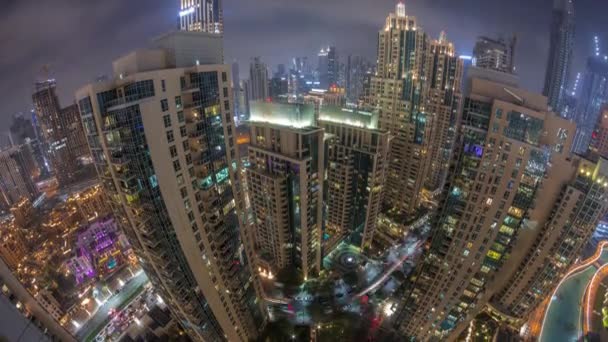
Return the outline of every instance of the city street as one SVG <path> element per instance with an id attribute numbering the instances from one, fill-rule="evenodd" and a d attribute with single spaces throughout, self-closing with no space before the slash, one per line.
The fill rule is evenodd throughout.
<path id="1" fill-rule="evenodd" d="M 79 340 L 83 340 L 88 337 L 92 333 L 102 328 L 107 322 L 110 310 L 118 308 L 125 305 L 128 300 L 132 300 L 134 298 L 134 294 L 141 290 L 148 281 L 147 275 L 142 271 L 126 283 L 119 293 L 115 293 L 102 307 L 98 309 L 96 313 L 80 328 L 76 334 L 76 338 Z"/>
<path id="2" fill-rule="evenodd" d="M 393 308 L 388 299 L 398 284 L 392 274 L 397 271 L 406 272 L 410 268 L 404 263 L 411 262 L 422 252 L 422 245 L 423 237 L 412 235 L 402 241 L 402 243 L 389 249 L 379 260 L 373 260 L 363 256 L 358 249 L 348 245 L 338 247 L 335 253 L 324 263 L 331 267 L 329 279 L 311 279 L 300 286 L 296 291 L 291 291 L 296 295 L 277 298 L 265 298 L 268 302 L 277 305 L 279 309 L 274 312 L 278 317 L 285 317 L 295 325 L 309 325 L 318 323 L 336 315 L 345 314 L 351 314 L 362 315 L 371 308 L 370 303 L 375 309 L 385 305 L 392 314 Z M 345 272 L 356 272 L 358 280 L 354 283 L 348 284 L 344 279 Z"/>

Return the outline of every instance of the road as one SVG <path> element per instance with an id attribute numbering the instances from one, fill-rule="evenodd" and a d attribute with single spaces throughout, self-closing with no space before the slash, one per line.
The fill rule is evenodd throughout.
<path id="1" fill-rule="evenodd" d="M 407 260 L 414 255 L 415 252 L 418 251 L 423 242 L 419 241 L 409 246 L 408 246 L 405 252 L 397 262 L 396 262 L 390 267 L 384 271 L 382 275 L 366 288 L 354 297 L 357 298 L 367 294 L 368 293 L 375 290 L 386 281 L 393 272 L 398 268 Z"/>
<path id="2" fill-rule="evenodd" d="M 119 293 L 114 295 L 101 307 L 97 311 L 78 331 L 76 335 L 77 340 L 81 341 L 85 339 L 90 333 L 95 331 L 107 323 L 109 311 L 117 308 L 124 304 L 127 299 L 134 293 L 148 282 L 148 279 L 144 272 L 141 272 L 125 284 Z"/>
<path id="3" fill-rule="evenodd" d="M 422 245 L 424 240 L 420 238 L 413 237 L 408 239 L 401 244 L 392 248 L 386 257 L 387 261 L 385 265 L 390 265 L 376 275 L 371 283 L 361 291 L 351 296 L 346 295 L 341 299 L 342 303 L 338 307 L 349 306 L 345 304 L 351 302 L 356 302 L 356 299 L 376 290 L 385 283 L 398 268 L 402 266 L 404 262 L 415 257 L 415 255 L 421 252 Z M 291 305 L 293 311 L 297 314 L 303 311 L 314 301 L 318 298 L 317 294 L 310 294 L 314 299 L 307 301 L 298 300 L 295 298 L 279 298 L 265 297 L 266 301 L 274 304 Z M 298 324 L 306 324 L 302 319 L 296 318 Z"/>

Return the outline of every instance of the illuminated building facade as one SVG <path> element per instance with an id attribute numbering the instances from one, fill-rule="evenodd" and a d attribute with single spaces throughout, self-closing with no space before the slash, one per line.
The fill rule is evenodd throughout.
<path id="1" fill-rule="evenodd" d="M 35 209 L 30 199 L 24 197 L 10 209 L 10 211 L 14 218 L 14 222 L 18 227 L 25 228 L 29 228 L 30 223 L 35 219 L 38 214 Z"/>
<path id="2" fill-rule="evenodd" d="M 458 128 L 454 152 L 444 192 L 434 224 L 430 248 L 419 264 L 402 293 L 404 300 L 395 322 L 402 334 L 423 339 L 432 337 L 445 338 L 451 333 L 459 334 L 470 314 L 474 314 L 487 300 L 486 295 L 492 291 L 492 281 L 511 265 L 511 257 L 505 258 L 516 250 L 513 246 L 521 230 L 526 230 L 526 214 L 534 205 L 540 186 L 550 182 L 551 172 L 546 180 L 550 160 L 566 158 L 571 142 L 574 125 L 548 111 L 547 100 L 544 96 L 527 92 L 502 81 L 502 74 L 472 67 L 468 72 L 461 123 Z"/>
<path id="3" fill-rule="evenodd" d="M 0 229 L 0 255 L 8 267 L 15 271 L 18 265 L 26 258 L 29 252 L 28 245 L 26 242 L 24 235 L 20 230 L 20 228 L 10 223 L 3 223 L 3 225 Z"/>
<path id="4" fill-rule="evenodd" d="M 115 78 L 110 81 L 91 84 L 80 89 L 76 95 L 96 167 L 119 224 L 127 236 L 145 272 L 180 324 L 192 339 L 210 341 L 245 341 L 256 338 L 262 318 L 254 317 L 259 312 L 246 258 L 242 251 L 239 233 L 243 197 L 237 169 L 239 161 L 236 149 L 233 103 L 231 88 L 230 65 L 223 65 L 221 37 L 213 34 L 180 31 L 167 34 L 157 39 L 153 45 L 162 48 L 136 51 L 114 62 Z"/>
<path id="5" fill-rule="evenodd" d="M 15 146 L 0 152 L 0 190 L 1 200 L 7 210 L 11 206 L 18 204 L 24 198 L 34 201 L 39 193 L 32 179 L 32 175 L 37 172 L 34 160 L 29 150 L 24 146 Z"/>
<path id="6" fill-rule="evenodd" d="M 423 191 L 427 185 L 433 191 L 440 187 L 444 177 L 444 169 L 450 154 L 460 101 L 460 87 L 463 65 L 461 60 L 456 57 L 452 45 L 443 34 L 436 40 L 430 40 L 417 24 L 416 18 L 405 14 L 404 4 L 399 2 L 395 13 L 389 14 L 384 28 L 379 35 L 377 72 L 371 78 L 368 92 L 365 97 L 365 106 L 379 112 L 379 129 L 388 130 L 394 138 L 391 144 L 390 164 L 384 201 L 387 209 L 398 214 L 414 214 L 421 205 Z"/>
<path id="7" fill-rule="evenodd" d="M 62 109 L 60 115 L 61 121 L 62 119 L 61 126 L 63 127 L 64 133 L 67 138 L 67 147 L 73 157 L 79 160 L 80 164 L 82 164 L 82 159 L 90 159 L 90 154 L 81 121 L 77 104 L 73 104 Z"/>
<path id="8" fill-rule="evenodd" d="M 424 93 L 425 99 L 423 111 L 427 113 L 427 123 L 431 128 L 427 138 L 429 142 L 426 152 L 428 156 L 429 166 L 425 187 L 431 193 L 440 191 L 446 176 L 453 145 L 461 102 L 461 86 L 464 66 L 463 61 L 456 54 L 453 44 L 447 40 L 446 36 L 443 31 L 438 39 L 432 40 L 428 44 L 424 69 L 426 81 Z"/>
<path id="9" fill-rule="evenodd" d="M 381 205 L 385 179 L 389 158 L 390 138 L 388 132 L 375 129 L 377 122 L 373 122 L 372 113 L 358 112 L 337 107 L 323 107 L 318 125 L 325 130 L 327 148 L 325 162 L 327 166 L 326 199 L 327 210 L 323 242 L 323 254 L 326 255 L 336 244 L 345 239 L 350 243 L 365 249 L 371 246 Z"/>
<path id="10" fill-rule="evenodd" d="M 378 127 L 383 130 L 388 130 L 394 137 L 391 144 L 390 165 L 387 176 L 384 202 L 387 207 L 398 212 L 412 213 L 418 208 L 428 166 L 426 157 L 425 134 L 427 132 L 426 117 L 421 108 L 423 102 L 422 93 L 423 89 L 422 76 L 424 60 L 424 48 L 427 42 L 426 34 L 417 25 L 416 18 L 405 13 L 405 5 L 399 2 L 395 13 L 390 13 L 383 28 L 378 35 L 378 61 L 376 73 L 370 80 L 369 93 L 366 97 L 365 106 L 379 111 L 379 120 Z"/>
<path id="11" fill-rule="evenodd" d="M 123 246 L 119 241 L 124 241 L 124 239 L 120 239 L 120 232 L 117 225 L 112 218 L 99 220 L 84 228 L 84 230 L 78 233 L 75 248 L 76 259 L 71 264 L 71 272 L 75 277 L 78 284 L 87 278 L 92 278 L 97 275 L 101 276 L 105 276 L 113 272 L 118 269 L 127 262 L 126 257 L 126 253 L 130 246 L 128 245 Z"/>
<path id="12" fill-rule="evenodd" d="M 38 302 L 45 310 L 47 312 L 53 317 L 56 322 L 61 322 L 62 318 L 64 317 L 65 313 L 62 309 L 60 304 L 57 300 L 52 293 L 44 289 L 42 289 L 36 293 L 35 297 Z"/>
<path id="13" fill-rule="evenodd" d="M 549 53 L 543 91 L 543 95 L 547 96 L 550 108 L 554 111 L 561 114 L 563 103 L 565 99 L 570 72 L 574 42 L 574 8 L 572 0 L 556 0 L 553 7 L 551 29 Z"/>
<path id="14" fill-rule="evenodd" d="M 223 34 L 223 15 L 222 0 L 180 0 L 180 9 L 178 14 L 179 18 L 179 29 L 185 31 L 192 31 L 219 34 Z"/>
<path id="15" fill-rule="evenodd" d="M 321 241 L 323 210 L 323 191 L 324 155 L 323 130 L 314 126 L 314 110 L 312 105 L 267 103 L 252 103 L 252 115 L 250 123 L 249 167 L 246 171 L 247 175 L 248 195 L 252 210 L 256 245 L 259 249 L 257 256 L 259 266 L 275 274 L 285 270 L 298 272 L 306 279 L 319 273 L 321 262 Z"/>
<path id="16" fill-rule="evenodd" d="M 517 41 L 515 36 L 508 41 L 503 38 L 495 39 L 483 36 L 477 37 L 477 41 L 473 51 L 473 65 L 479 68 L 494 70 L 500 72 L 514 74 L 515 72 L 515 50 Z"/>
<path id="17" fill-rule="evenodd" d="M 550 177 L 539 192 L 539 199 L 529 215 L 529 222 L 537 223 L 538 233 L 535 239 L 525 239 L 534 243 L 525 249 L 527 252 L 509 280 L 502 283 L 503 287 L 492 299 L 493 306 L 510 316 L 525 320 L 529 314 L 542 301 L 552 294 L 555 287 L 580 255 L 582 249 L 590 239 L 599 221 L 608 210 L 608 160 L 601 158 L 596 162 L 576 156 L 574 161 L 557 162 L 550 173 Z M 520 244 L 527 244 L 523 241 L 514 248 L 520 250 Z"/>
<path id="18" fill-rule="evenodd" d="M 61 185 L 69 184 L 74 181 L 80 167 L 79 158 L 90 156 L 88 150 L 82 127 L 82 123 L 78 114 L 78 109 L 76 105 L 72 105 L 65 108 L 61 108 L 58 97 L 56 93 L 56 84 L 55 80 L 49 80 L 36 83 L 36 92 L 32 95 L 35 111 L 45 145 L 45 150 L 49 158 L 52 169 Z"/>
<path id="19" fill-rule="evenodd" d="M 103 217 L 112 213 L 112 209 L 108 201 L 108 199 L 101 185 L 97 185 L 78 193 L 74 194 L 67 199 L 67 204 L 78 209 L 81 217 L 90 221 L 99 217 Z"/>

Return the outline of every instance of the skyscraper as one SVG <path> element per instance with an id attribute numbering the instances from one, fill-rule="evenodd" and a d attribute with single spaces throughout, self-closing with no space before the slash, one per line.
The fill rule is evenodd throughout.
<path id="1" fill-rule="evenodd" d="M 111 200 L 115 215 L 127 236 L 147 275 L 178 321 L 192 339 L 210 341 L 245 341 L 256 338 L 259 325 L 263 323 L 250 278 L 248 259 L 241 248 L 239 228 L 245 220 L 242 215 L 243 199 L 238 170 L 240 161 L 236 150 L 230 66 L 221 64 L 221 38 L 215 34 L 177 31 L 158 38 L 153 45 L 161 48 L 136 51 L 114 62 L 114 80 L 87 85 L 79 90 L 76 95 L 98 173 Z"/>
<path id="2" fill-rule="evenodd" d="M 55 80 L 48 80 L 36 83 L 36 91 L 32 96 L 36 114 L 44 142 L 44 149 L 49 158 L 52 169 L 60 184 L 64 185 L 74 181 L 80 168 L 79 158 L 90 155 L 84 137 L 84 133 L 76 105 L 72 105 L 65 108 L 61 108 L 56 92 L 56 84 Z"/>
<path id="3" fill-rule="evenodd" d="M 553 189 L 547 193 L 559 192 L 560 186 L 549 186 L 563 177 L 561 169 L 573 161 L 567 158 L 575 125 L 548 111 L 547 98 L 522 90 L 502 81 L 502 74 L 471 67 L 468 73 L 461 123 L 457 131 L 455 148 L 439 210 L 435 218 L 431 246 L 401 294 L 405 299 L 395 322 L 403 334 L 422 339 L 433 337 L 445 338 L 449 335 L 456 336 L 464 329 L 467 318 L 482 308 L 497 285 L 494 281 L 508 270 L 516 252 L 521 253 L 521 249 L 513 249 L 519 233 L 530 228 L 527 214 L 535 205 L 546 209 L 545 215 L 549 216 L 554 203 L 546 200 L 553 197 L 537 193 L 539 188 Z M 559 165 L 551 168 L 550 160 Z"/>
<path id="4" fill-rule="evenodd" d="M 366 75 L 372 71 L 372 65 L 361 56 L 355 55 L 348 55 L 345 71 L 345 85 L 347 100 L 352 103 L 358 103 L 364 92 L 363 86 Z"/>
<path id="5" fill-rule="evenodd" d="M 287 96 L 288 92 L 288 80 L 285 76 L 281 77 L 281 76 L 276 75 L 270 79 L 269 86 L 269 97 L 274 98 L 276 98 L 282 96 Z"/>
<path id="6" fill-rule="evenodd" d="M 594 129 L 599 117 L 601 108 L 603 104 L 608 102 L 608 61 L 602 56 L 596 55 L 588 58 L 585 72 L 582 80 L 580 97 L 577 103 L 577 107 L 574 120 L 577 125 L 577 130 L 572 151 L 583 155 L 587 150 L 591 140 Z"/>
<path id="7" fill-rule="evenodd" d="M 385 179 L 389 161 L 390 137 L 387 131 L 377 130 L 377 119 L 370 113 L 347 110 L 334 106 L 322 106 L 319 123 L 325 132 L 327 147 L 325 158 L 327 178 L 325 192 L 327 210 L 323 243 L 323 254 L 327 255 L 336 244 L 344 240 L 363 249 L 370 248 L 374 236 L 377 218 L 381 208 Z"/>
<path id="8" fill-rule="evenodd" d="M 394 137 L 391 146 L 390 162 L 384 198 L 385 205 L 397 212 L 413 213 L 417 209 L 420 202 L 420 194 L 425 180 L 427 164 L 424 143 L 426 117 L 422 112 L 422 78 L 424 59 L 424 48 L 427 41 L 426 34 L 418 27 L 416 18 L 405 13 L 405 5 L 399 2 L 394 13 L 390 13 L 383 28 L 378 35 L 378 61 L 376 74 L 371 77 L 368 96 L 366 97 L 365 106 L 379 111 L 379 128 L 390 132 Z"/>
<path id="9" fill-rule="evenodd" d="M 329 46 L 326 48 L 322 48 L 318 54 L 318 65 L 317 69 L 319 85 L 319 88 L 324 89 L 328 89 L 331 85 L 336 85 L 338 81 L 339 67 L 339 63 L 337 55 L 335 46 Z"/>
<path id="10" fill-rule="evenodd" d="M 550 45 L 543 94 L 548 97 L 550 107 L 556 112 L 561 113 L 563 103 L 570 74 L 574 41 L 574 12 L 572 0 L 554 0 L 550 38 Z"/>
<path id="11" fill-rule="evenodd" d="M 220 34 L 223 34 L 223 15 L 222 0 L 180 0 L 179 15 L 179 29 L 185 31 L 193 31 Z"/>
<path id="12" fill-rule="evenodd" d="M 36 165 L 32 155 L 27 146 L 15 146 L 0 152 L 0 194 L 2 197 L 0 200 L 6 204 L 6 206 L 11 206 L 19 202 L 23 197 L 33 201 L 38 195 L 38 191 L 32 179 L 34 174 L 38 173 Z"/>
<path id="13" fill-rule="evenodd" d="M 515 51 L 517 39 L 514 36 L 508 41 L 503 38 L 495 39 L 483 36 L 478 37 L 478 38 L 473 51 L 473 65 L 479 68 L 489 69 L 501 72 L 515 74 Z"/>
<path id="14" fill-rule="evenodd" d="M 425 103 L 424 111 L 428 114 L 427 125 L 431 127 L 428 137 L 428 146 L 427 150 L 429 162 L 429 168 L 424 187 L 431 192 L 439 192 L 445 178 L 451 156 L 461 102 L 461 85 L 464 65 L 462 60 L 456 54 L 453 44 L 447 40 L 445 32 L 441 32 L 439 39 L 429 41 L 425 61 L 425 77 L 427 81 L 424 89 Z"/>
<path id="15" fill-rule="evenodd" d="M 529 213 L 527 219 L 530 226 L 538 227 L 536 237 L 532 239 L 528 230 L 528 237 L 519 239 L 509 261 L 514 271 L 507 281 L 501 281 L 502 287 L 492 298 L 493 306 L 506 315 L 520 319 L 520 325 L 527 319 L 529 314 L 541 301 L 550 296 L 559 282 L 580 255 L 581 250 L 589 240 L 599 221 L 608 209 L 606 198 L 608 191 L 608 160 L 601 158 L 595 161 L 576 156 L 573 162 L 555 158 L 553 167 L 556 172 L 550 172 L 550 177 L 539 191 L 537 204 Z M 519 257 L 517 251 L 527 251 Z"/>
<path id="16" fill-rule="evenodd" d="M 253 101 L 266 100 L 269 96 L 269 86 L 268 69 L 266 64 L 262 62 L 260 57 L 255 57 L 250 65 L 249 93 L 249 101 Z"/>
<path id="17" fill-rule="evenodd" d="M 378 63 L 376 73 L 371 78 L 364 105 L 379 112 L 379 128 L 390 132 L 394 137 L 391 146 L 390 164 L 384 201 L 387 209 L 397 214 L 413 214 L 420 206 L 425 187 L 429 185 L 431 192 L 440 186 L 445 163 L 449 156 L 454 132 L 453 128 L 458 112 L 460 84 L 462 75 L 462 62 L 455 56 L 452 44 L 448 42 L 444 34 L 437 40 L 430 41 L 422 29 L 417 25 L 416 18 L 405 13 L 405 5 L 399 2 L 395 13 L 389 14 L 384 28 L 379 32 L 378 55 Z"/>
<path id="18" fill-rule="evenodd" d="M 78 160 L 89 157 L 90 153 L 83 128 L 77 104 L 73 104 L 62 109 L 60 114 L 61 124 L 67 139 L 66 145 L 71 155 Z"/>
<path id="19" fill-rule="evenodd" d="M 250 128 L 251 140 L 249 148 L 249 167 L 247 171 L 248 196 L 251 203 L 256 245 L 258 249 L 258 266 L 273 274 L 300 275 L 304 280 L 319 273 L 321 265 L 321 242 L 323 211 L 323 191 L 324 155 L 323 130 L 314 126 L 314 109 L 312 105 L 268 103 L 258 102 L 252 103 Z"/>

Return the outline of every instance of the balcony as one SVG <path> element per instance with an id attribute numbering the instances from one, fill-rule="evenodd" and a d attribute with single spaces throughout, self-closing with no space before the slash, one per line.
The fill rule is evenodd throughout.
<path id="1" fill-rule="evenodd" d="M 141 94 L 138 94 L 134 95 L 118 98 L 114 100 L 106 102 L 106 109 L 107 111 L 111 111 L 123 108 L 136 103 L 146 98 L 149 98 L 146 96 L 142 96 Z"/>

